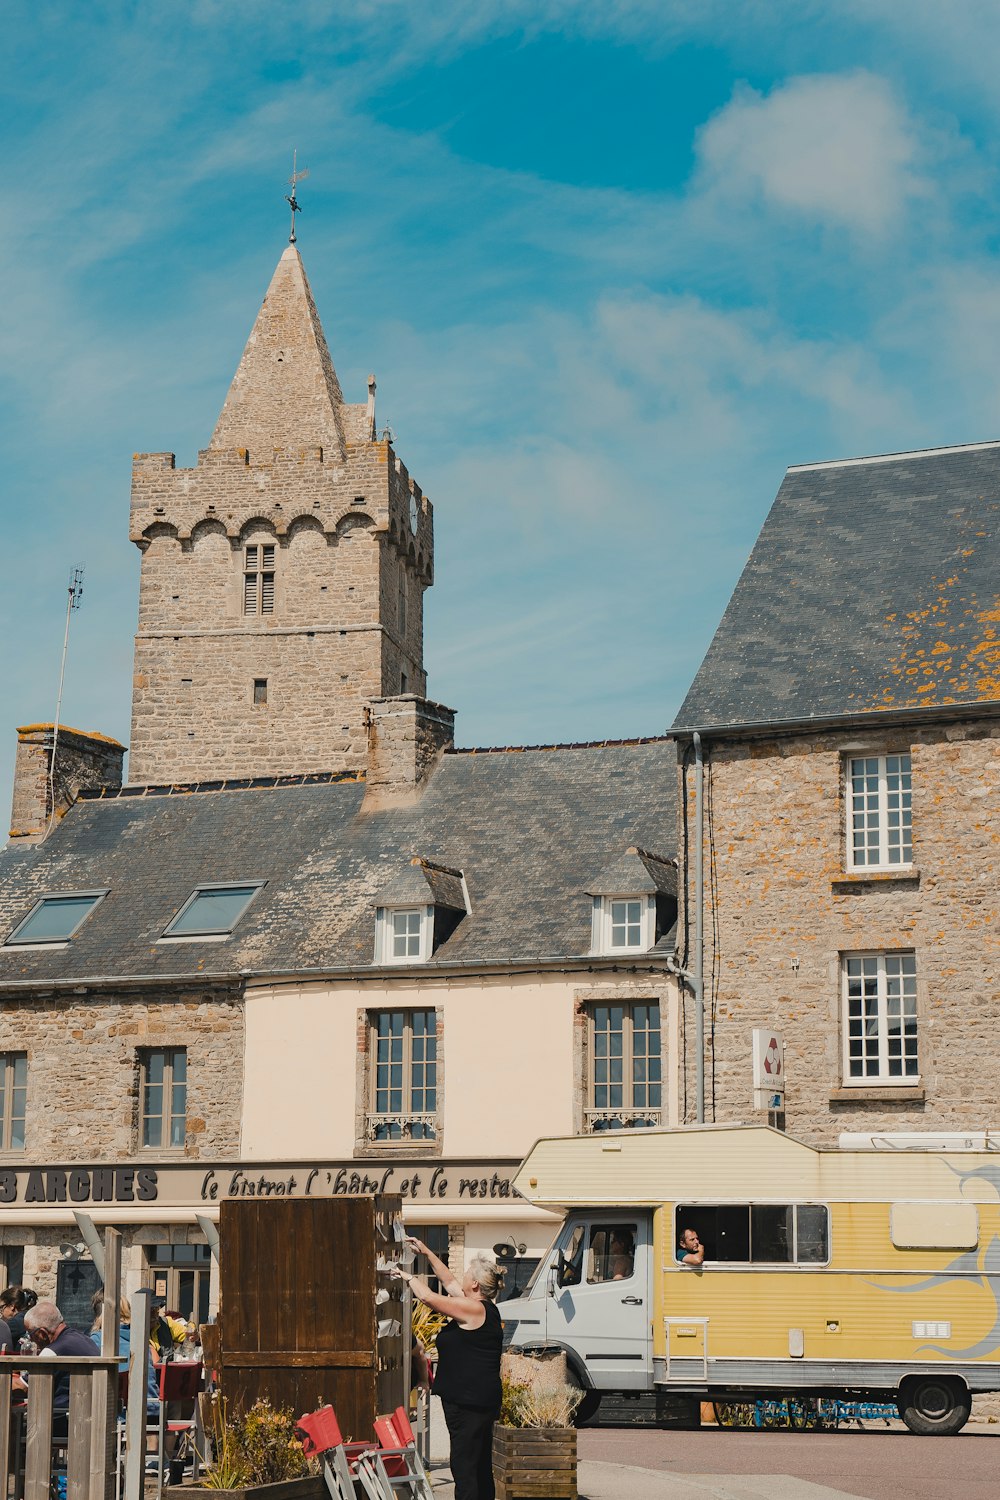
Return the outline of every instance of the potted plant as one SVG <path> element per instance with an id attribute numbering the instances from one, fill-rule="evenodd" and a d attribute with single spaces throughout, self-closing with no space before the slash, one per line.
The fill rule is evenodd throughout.
<path id="1" fill-rule="evenodd" d="M 214 1461 L 201 1482 L 201 1487 L 215 1491 L 220 1500 L 223 1495 L 244 1500 L 259 1496 L 261 1500 L 319 1500 L 326 1495 L 325 1484 L 316 1461 L 307 1457 L 296 1435 L 296 1419 L 291 1409 L 274 1408 L 266 1399 L 259 1399 L 245 1411 L 230 1411 L 225 1399 L 216 1403 L 212 1430 Z"/>
<path id="2" fill-rule="evenodd" d="M 493 1461 L 497 1500 L 515 1500 L 522 1496 L 545 1496 L 565 1500 L 577 1500 L 577 1434 L 572 1419 L 584 1393 L 566 1381 L 564 1360 L 543 1361 L 505 1354 L 501 1371 L 503 1402 L 500 1417 L 494 1428 Z"/>

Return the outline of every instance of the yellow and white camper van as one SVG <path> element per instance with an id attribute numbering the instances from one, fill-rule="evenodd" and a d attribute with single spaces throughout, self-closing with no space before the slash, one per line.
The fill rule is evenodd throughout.
<path id="1" fill-rule="evenodd" d="M 866 1147 L 816 1149 L 766 1126 L 705 1126 L 608 1132 L 586 1137 L 540 1139 L 514 1178 L 517 1190 L 534 1204 L 566 1213 L 561 1230 L 520 1298 L 503 1304 L 507 1343 L 520 1351 L 562 1349 L 593 1410 L 603 1391 L 670 1391 L 704 1399 L 738 1399 L 765 1393 L 895 1399 L 910 1430 L 925 1434 L 954 1434 L 966 1423 L 973 1393 L 1000 1389 L 1000 1136 L 928 1138 L 927 1147 L 891 1137 L 869 1137 Z M 684 1259 L 680 1236 L 692 1229 L 705 1249 L 701 1266 Z"/>

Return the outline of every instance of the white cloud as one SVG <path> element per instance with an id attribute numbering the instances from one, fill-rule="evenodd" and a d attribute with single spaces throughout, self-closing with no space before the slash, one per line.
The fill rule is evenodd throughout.
<path id="1" fill-rule="evenodd" d="M 868 235 L 883 236 L 905 217 L 910 199 L 926 196 L 930 189 L 921 171 L 922 148 L 917 127 L 885 79 L 860 71 L 847 74 L 802 76 L 790 79 L 765 96 L 745 86 L 700 132 L 698 146 L 701 187 L 730 199 L 763 198 L 769 206 L 806 216 L 821 224 L 839 226 Z"/>

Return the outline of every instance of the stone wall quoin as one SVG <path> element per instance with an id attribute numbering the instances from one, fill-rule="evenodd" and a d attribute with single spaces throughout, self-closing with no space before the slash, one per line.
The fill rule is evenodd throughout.
<path id="1" fill-rule="evenodd" d="M 995 810 L 1000 789 L 1000 731 L 994 719 L 970 720 L 961 724 L 892 729 L 875 724 L 825 733 L 711 741 L 706 745 L 706 892 L 707 1118 L 730 1119 L 747 1118 L 751 1108 L 750 1033 L 755 1026 L 781 1029 L 786 1045 L 786 1129 L 809 1140 L 832 1141 L 844 1129 L 959 1129 L 991 1123 L 997 1111 L 986 1080 L 1000 1063 L 1000 934 L 995 893 L 1000 866 L 1000 827 Z M 916 952 L 920 1087 L 892 1092 L 891 1087 L 844 1088 L 840 964 L 843 953 L 901 951 Z M 847 880 L 844 769 L 848 754 L 883 754 L 903 750 L 912 753 L 914 878 Z M 683 778 L 682 807 L 688 818 L 688 942 L 694 942 L 694 773 Z M 690 1118 L 694 1097 L 693 1026 L 687 1018 L 684 1078 Z"/>

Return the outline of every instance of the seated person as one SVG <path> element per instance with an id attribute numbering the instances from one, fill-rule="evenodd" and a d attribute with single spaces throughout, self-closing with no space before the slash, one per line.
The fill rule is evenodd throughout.
<path id="1" fill-rule="evenodd" d="M 681 1264 L 697 1268 L 702 1266 L 705 1258 L 705 1249 L 699 1239 L 697 1232 L 689 1227 L 680 1231 L 676 1258 Z"/>
<path id="2" fill-rule="evenodd" d="M 87 1335 L 69 1327 L 57 1305 L 53 1301 L 41 1300 L 25 1314 L 25 1326 L 27 1334 L 35 1342 L 41 1357 L 96 1357 L 93 1342 Z M 68 1426 L 68 1413 L 70 1393 L 70 1380 L 68 1374 L 55 1380 L 53 1396 L 53 1434 L 57 1437 L 65 1436 Z"/>
<path id="3" fill-rule="evenodd" d="M 124 1373 L 128 1370 L 131 1347 L 131 1304 L 127 1298 L 121 1297 L 119 1307 L 119 1336 L 118 1340 L 119 1370 Z M 147 1418 L 155 1422 L 159 1415 L 159 1371 L 154 1347 L 150 1341 L 147 1375 Z M 104 1289 L 97 1289 L 92 1298 L 95 1319 L 90 1336 L 99 1351 L 101 1347 Z"/>
<path id="4" fill-rule="evenodd" d="M 634 1255 L 631 1241 L 626 1232 L 613 1231 L 610 1240 L 609 1278 L 613 1280 L 627 1279 L 632 1276 L 634 1267 Z"/>

